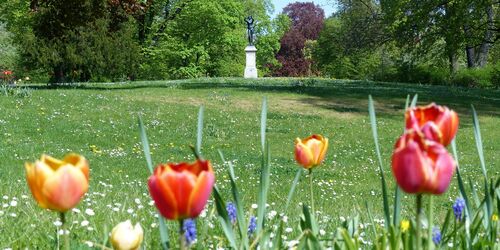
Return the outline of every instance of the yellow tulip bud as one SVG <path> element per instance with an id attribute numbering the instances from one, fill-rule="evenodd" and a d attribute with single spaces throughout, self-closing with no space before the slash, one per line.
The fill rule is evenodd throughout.
<path id="1" fill-rule="evenodd" d="M 328 139 L 320 135 L 313 135 L 305 139 L 296 138 L 295 143 L 295 158 L 297 162 L 305 168 L 308 169 L 315 167 L 321 163 L 324 159 L 328 146 Z"/>
<path id="2" fill-rule="evenodd" d="M 134 227 L 129 219 L 116 225 L 112 230 L 110 239 L 112 244 L 113 248 L 117 250 L 135 250 L 139 249 L 143 239 L 143 229 L 138 222 Z"/>
<path id="3" fill-rule="evenodd" d="M 41 159 L 33 163 L 25 162 L 25 167 L 27 174 L 27 181 L 34 198 L 41 207 L 60 212 L 64 212 L 76 206 L 88 189 L 89 181 L 89 168 L 88 161 L 82 156 L 75 154 L 68 154 L 63 160 L 59 160 L 47 155 L 42 155 Z"/>

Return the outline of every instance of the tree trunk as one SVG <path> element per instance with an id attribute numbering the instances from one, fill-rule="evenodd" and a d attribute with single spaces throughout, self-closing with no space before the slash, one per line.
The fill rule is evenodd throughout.
<path id="1" fill-rule="evenodd" d="M 491 47 L 491 41 L 493 34 L 492 30 L 494 25 L 493 20 L 494 13 L 493 12 L 493 7 L 491 4 L 486 7 L 487 23 L 486 29 L 485 31 L 483 41 L 479 49 L 479 52 L 477 56 L 477 66 L 479 67 L 483 67 L 487 65 L 487 61 L 490 47 Z"/>
<path id="2" fill-rule="evenodd" d="M 468 68 L 472 68 L 476 67 L 475 54 L 475 48 L 470 43 L 471 38 L 472 40 L 472 36 L 470 32 L 470 28 L 468 24 L 465 24 L 463 28 L 464 30 L 465 38 L 467 42 L 466 41 L 466 46 L 465 50 L 466 52 L 467 66 Z"/>
<path id="3" fill-rule="evenodd" d="M 448 57 L 450 65 L 450 70 L 451 74 L 455 74 L 458 70 L 458 58 L 456 54 L 454 53 L 449 53 Z"/>

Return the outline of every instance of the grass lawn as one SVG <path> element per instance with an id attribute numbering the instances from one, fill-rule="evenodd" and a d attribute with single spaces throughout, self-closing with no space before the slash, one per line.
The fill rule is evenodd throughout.
<path id="1" fill-rule="evenodd" d="M 321 230 L 325 231 L 324 237 L 328 238 L 343 218 L 360 214 L 362 219 L 366 219 L 365 201 L 369 204 L 376 218 L 382 219 L 382 200 L 378 169 L 367 109 L 368 94 L 373 94 L 378 121 L 380 143 L 390 190 L 395 186 L 389 165 L 393 144 L 403 129 L 403 111 L 407 95 L 419 93 L 419 104 L 426 104 L 433 101 L 456 110 L 461 118 L 457 141 L 460 163 L 467 186 L 480 187 L 481 170 L 474 141 L 470 105 L 474 103 L 479 115 L 487 167 L 490 176 L 500 176 L 500 91 L 433 86 L 330 80 L 273 79 L 245 81 L 241 79 L 203 79 L 182 81 L 116 84 L 90 84 L 85 86 L 54 89 L 36 85 L 30 97 L 0 96 L 0 200 L 0 248 L 28 248 L 50 249 L 56 246 L 56 213 L 44 211 L 33 200 L 25 179 L 24 162 L 37 160 L 43 152 L 60 158 L 68 152 L 80 153 L 90 160 L 91 176 L 89 191 L 69 218 L 74 244 L 86 248 L 85 241 L 102 244 L 112 227 L 122 220 L 140 221 L 145 231 L 145 245 L 147 249 L 158 249 L 159 236 L 155 209 L 149 197 L 146 181 L 149 175 L 142 151 L 137 124 L 137 116 L 141 114 L 146 125 L 154 163 L 174 161 L 192 161 L 193 157 L 188 145 L 196 142 L 197 111 L 200 105 L 206 106 L 202 153 L 214 163 L 218 186 L 227 200 L 230 199 L 227 171 L 222 165 L 217 150 L 222 150 L 226 158 L 234 163 L 246 209 L 252 214 L 251 205 L 256 202 L 260 165 L 260 141 L 259 134 L 261 101 L 265 95 L 268 99 L 268 137 L 271 149 L 271 183 L 268 211 L 282 212 L 288 191 L 298 167 L 293 158 L 293 140 L 318 132 L 329 138 L 330 144 L 325 163 L 315 170 L 315 196 Z M 198 220 L 198 248 L 214 248 L 221 243 L 223 235 L 216 218 L 214 204 L 210 202 L 204 218 Z M 286 234 L 289 240 L 297 236 L 299 225 L 296 219 L 301 209 L 300 203 L 308 201 L 307 177 L 303 174 L 290 208 Z M 436 223 L 440 221 L 459 193 L 455 179 L 447 193 L 435 199 Z M 412 216 L 414 200 L 412 196 L 403 196 L 403 217 Z M 177 223 L 170 223 L 171 238 L 176 235 Z"/>

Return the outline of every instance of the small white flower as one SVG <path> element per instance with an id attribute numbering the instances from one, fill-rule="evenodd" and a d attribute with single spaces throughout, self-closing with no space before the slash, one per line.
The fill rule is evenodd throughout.
<path id="1" fill-rule="evenodd" d="M 140 199 L 137 198 L 134 200 L 137 205 L 141 204 L 141 203 Z"/>
<path id="2" fill-rule="evenodd" d="M 289 233 L 293 232 L 293 229 L 289 227 L 288 226 L 285 230 L 286 233 Z"/>
<path id="3" fill-rule="evenodd" d="M 74 208 L 73 207 L 72 212 L 76 213 L 80 213 L 82 211 L 78 210 L 80 209 Z"/>
<path id="4" fill-rule="evenodd" d="M 89 248 L 93 248 L 94 244 L 94 243 L 90 241 L 86 241 L 84 242 Z"/>
<path id="5" fill-rule="evenodd" d="M 119 210 L 119 208 L 118 207 L 114 207 L 112 210 L 115 212 L 118 212 Z"/>
<path id="6" fill-rule="evenodd" d="M 82 221 L 80 225 L 83 227 L 85 227 L 89 225 L 89 221 L 85 220 L 83 221 Z"/>
<path id="7" fill-rule="evenodd" d="M 134 210 L 130 208 L 130 209 L 127 210 L 127 213 L 131 214 L 135 211 Z"/>
<path id="8" fill-rule="evenodd" d="M 253 209 L 257 209 L 258 207 L 258 205 L 256 204 L 252 204 L 251 207 Z"/>
<path id="9" fill-rule="evenodd" d="M 2 197 L 4 200 L 8 200 L 9 198 L 9 197 L 5 195 Z"/>
<path id="10" fill-rule="evenodd" d="M 69 234 L 69 230 L 65 230 L 61 229 L 59 230 L 58 231 L 59 236 L 60 235 Z"/>
<path id="11" fill-rule="evenodd" d="M 52 223 L 57 227 L 58 227 L 62 226 L 62 222 L 58 220 Z"/>
<path id="12" fill-rule="evenodd" d="M 10 216 L 13 217 L 17 217 L 17 214 L 15 213 L 10 213 Z"/>
<path id="13" fill-rule="evenodd" d="M 12 207 L 16 207 L 17 205 L 17 201 L 16 200 L 12 200 L 10 203 L 11 208 Z"/>
<path id="14" fill-rule="evenodd" d="M 91 216 L 95 215 L 94 211 L 92 209 L 88 208 L 85 210 L 85 212 L 86 214 L 90 216 Z"/>
<path id="15" fill-rule="evenodd" d="M 325 230 L 321 229 L 319 232 L 320 235 L 323 236 L 326 234 Z"/>

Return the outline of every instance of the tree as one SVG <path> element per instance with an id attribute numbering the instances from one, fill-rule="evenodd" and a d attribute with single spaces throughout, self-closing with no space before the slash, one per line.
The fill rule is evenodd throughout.
<path id="1" fill-rule="evenodd" d="M 323 26 L 324 16 L 324 11 L 318 6 L 311 2 L 305 3 L 298 2 L 287 5 L 282 12 L 290 18 L 291 24 L 290 28 L 281 39 L 281 47 L 276 57 L 278 61 L 282 64 L 281 68 L 275 70 L 274 75 L 279 76 L 302 76 L 307 74 L 310 70 L 311 60 L 305 58 L 304 51 L 306 41 L 311 40 L 316 40 Z"/>

